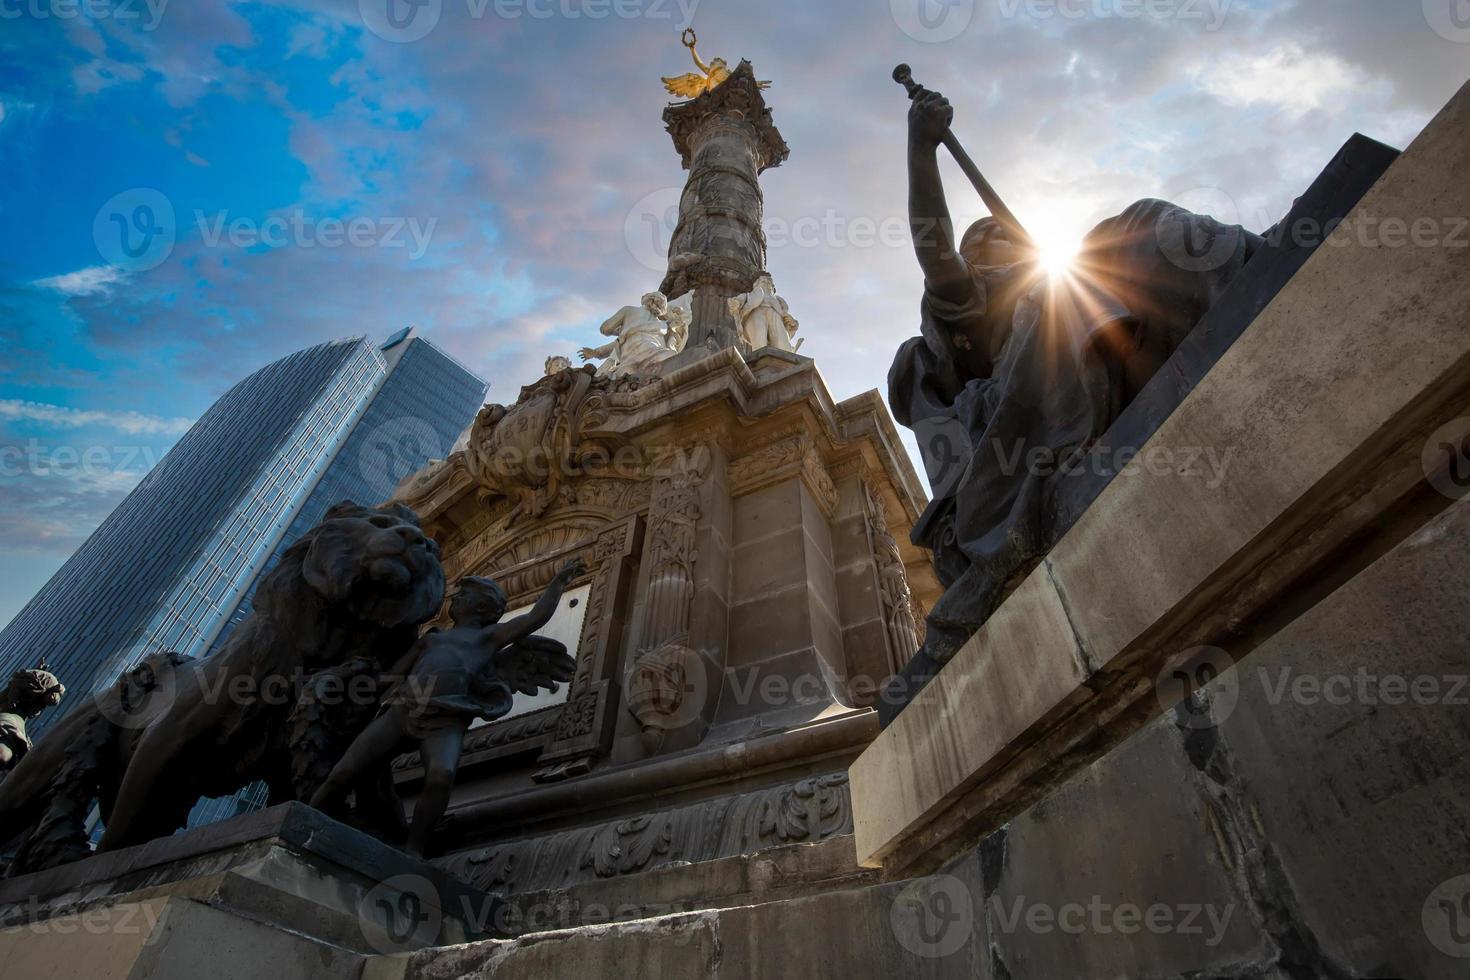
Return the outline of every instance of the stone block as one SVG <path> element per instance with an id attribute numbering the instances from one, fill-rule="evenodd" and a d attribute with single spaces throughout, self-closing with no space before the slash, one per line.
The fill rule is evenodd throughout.
<path id="1" fill-rule="evenodd" d="M 383 945 L 382 929 L 371 919 L 385 902 L 389 908 L 414 906 L 429 913 L 406 926 L 399 945 L 406 949 L 473 938 L 497 900 L 441 871 L 298 803 L 290 803 L 134 847 L 108 852 L 56 868 L 0 881 L 0 926 L 33 926 L 44 929 L 47 922 L 68 915 L 104 915 L 107 908 L 158 896 L 185 897 L 329 944 L 363 952 L 378 951 Z"/>
<path id="2" fill-rule="evenodd" d="M 851 768 L 854 796 L 858 803 L 856 833 L 858 852 L 864 863 L 880 863 L 886 847 L 987 772 L 1003 749 L 1040 721 L 1057 702 L 1077 697 L 1087 676 L 1062 601 L 1043 567 L 1028 577 L 1001 609 Z"/>
<path id="3" fill-rule="evenodd" d="M 1055 980 L 1091 980 L 1098 977 L 1250 976 L 1238 967 L 1263 960 L 1268 943 L 1245 888 L 1238 882 L 1240 851 L 1217 830 L 1215 805 L 1187 751 L 1184 734 L 1169 718 L 1156 721 L 994 834 L 978 852 L 992 870 L 985 911 L 993 948 L 1011 976 Z"/>
<path id="4" fill-rule="evenodd" d="M 1326 956 L 1362 976 L 1464 977 L 1466 961 L 1434 946 L 1426 929 L 1451 937 L 1459 912 L 1429 900 L 1437 887 L 1470 872 L 1470 806 L 1463 789 L 1470 781 L 1470 568 L 1470 501 L 1461 501 L 1267 642 L 1237 670 L 1238 699 L 1214 697 L 1221 741 L 1227 746 L 1240 782 L 1280 860 L 1280 878 L 1293 886 L 1304 932 L 1314 937 Z M 1448 894 L 1451 901 L 1470 894 L 1469 881 Z"/>
<path id="5" fill-rule="evenodd" d="M 744 543 L 735 551 L 732 570 L 733 594 L 741 602 L 789 587 L 806 584 L 806 532 L 798 525 L 773 532 L 756 540 Z"/>

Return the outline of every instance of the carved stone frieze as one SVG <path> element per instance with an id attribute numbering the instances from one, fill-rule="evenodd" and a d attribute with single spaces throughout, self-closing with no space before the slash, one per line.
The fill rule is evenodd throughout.
<path id="1" fill-rule="evenodd" d="M 591 868 L 599 878 L 609 878 L 642 870 L 656 860 L 667 856 L 672 846 L 673 824 L 671 815 L 667 813 L 642 816 L 606 825 L 594 833 L 579 865 L 579 870 Z"/>
<path id="2" fill-rule="evenodd" d="M 835 512 L 838 500 L 836 487 L 812 438 L 805 431 L 784 437 L 738 457 L 731 463 L 729 477 L 733 495 L 738 497 L 797 475 L 801 478 L 829 520 Z"/>
<path id="3" fill-rule="evenodd" d="M 576 504 L 582 492 L 592 492 L 616 506 L 616 495 L 605 485 L 606 479 L 637 481 L 644 476 L 643 459 L 636 449 L 603 428 L 610 418 L 610 399 L 634 386 L 596 377 L 589 367 L 552 374 L 525 388 L 514 406 L 486 405 L 471 428 L 463 466 L 478 484 L 480 499 L 486 506 L 507 499 L 512 505 L 503 523 L 508 527 L 528 519 L 538 519 L 557 504 Z M 585 491 L 575 485 L 590 479 L 599 487 Z"/>
<path id="4" fill-rule="evenodd" d="M 678 862 L 693 863 L 760 851 L 789 844 L 816 842 L 852 832 L 852 806 L 847 773 L 836 772 L 752 792 L 578 829 L 447 856 L 438 863 L 477 888 L 512 893 L 567 886 L 581 880 L 604 879 L 639 873 Z"/>

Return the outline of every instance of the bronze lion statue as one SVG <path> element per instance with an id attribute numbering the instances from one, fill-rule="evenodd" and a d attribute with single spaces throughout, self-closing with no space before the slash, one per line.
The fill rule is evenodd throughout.
<path id="1" fill-rule="evenodd" d="M 215 655 L 199 660 L 166 653 L 154 654 L 124 674 L 115 685 L 68 714 L 0 784 L 0 843 L 21 839 L 10 874 L 45 868 L 87 854 L 84 821 L 94 799 L 106 827 L 99 849 L 118 849 L 170 834 L 183 825 L 198 799 L 229 795 L 261 779 L 269 786 L 271 803 L 308 798 L 334 759 L 311 758 L 343 749 L 376 712 L 376 676 L 390 669 L 413 648 L 421 627 L 442 608 L 445 586 L 438 545 L 422 533 L 416 514 L 399 504 L 373 509 L 344 501 L 287 550 L 256 592 L 253 611 Z M 322 685 L 324 676 L 346 681 L 367 674 L 369 685 Z"/>

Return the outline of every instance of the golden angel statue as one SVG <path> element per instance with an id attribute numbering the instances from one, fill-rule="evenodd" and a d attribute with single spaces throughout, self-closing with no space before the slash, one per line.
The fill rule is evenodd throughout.
<path id="1" fill-rule="evenodd" d="M 662 81 L 670 94 L 687 99 L 694 99 L 717 88 L 730 78 L 731 73 L 725 60 L 721 58 L 713 58 L 709 64 L 702 61 L 696 50 L 697 36 L 692 29 L 685 29 L 681 41 L 689 50 L 700 73 L 689 73 L 674 77 L 663 77 Z M 761 89 L 770 88 L 770 81 L 762 81 L 757 84 Z"/>

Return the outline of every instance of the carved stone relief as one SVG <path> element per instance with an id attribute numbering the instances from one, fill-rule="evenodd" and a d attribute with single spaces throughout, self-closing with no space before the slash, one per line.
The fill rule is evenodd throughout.
<path id="1" fill-rule="evenodd" d="M 916 603 L 911 591 L 897 541 L 889 531 L 881 501 L 868 484 L 864 483 L 865 510 L 879 583 L 885 627 L 888 635 L 892 670 L 897 674 L 917 651 L 921 642 L 917 626 Z"/>
<path id="2" fill-rule="evenodd" d="M 812 843 L 852 832 L 852 808 L 847 773 L 836 772 L 737 796 L 731 796 L 599 825 L 452 855 L 437 863 L 476 887 L 503 892 L 522 892 L 567 886 L 581 880 L 604 879 L 639 873 L 678 862 L 701 862 L 796 843 Z"/>
<path id="3" fill-rule="evenodd" d="M 649 517 L 650 536 L 646 604 L 637 653 L 630 666 L 626 686 L 628 708 L 646 732 L 658 732 L 681 727 L 692 720 L 690 706 L 684 703 L 691 692 L 686 677 L 697 654 L 688 649 L 691 610 L 695 589 L 694 567 L 698 521 L 702 518 L 701 491 L 710 469 L 711 453 L 703 447 L 681 448 L 661 459 L 653 491 Z"/>

